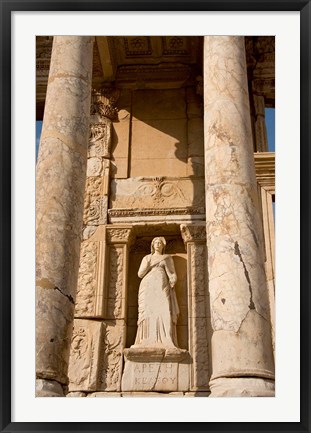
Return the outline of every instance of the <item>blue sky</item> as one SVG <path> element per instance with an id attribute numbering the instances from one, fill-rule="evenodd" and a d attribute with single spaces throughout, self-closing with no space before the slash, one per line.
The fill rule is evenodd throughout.
<path id="1" fill-rule="evenodd" d="M 273 108 L 266 108 L 265 111 L 266 122 L 268 137 L 268 150 L 274 153 L 275 149 L 275 109 Z M 39 145 L 42 126 L 42 121 L 37 121 L 36 124 L 36 157 L 37 157 Z"/>
<path id="2" fill-rule="evenodd" d="M 275 150 L 275 109 L 273 108 L 266 108 L 265 111 L 266 124 L 268 136 L 268 150 L 272 152 L 276 151 Z"/>

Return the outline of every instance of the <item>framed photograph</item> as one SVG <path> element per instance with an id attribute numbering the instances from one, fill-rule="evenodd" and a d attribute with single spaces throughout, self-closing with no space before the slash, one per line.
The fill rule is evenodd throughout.
<path id="1" fill-rule="evenodd" d="M 1 134 L 2 187 L 1 192 L 1 431 L 216 431 L 310 431 L 309 335 L 309 257 L 310 27 L 310 2 L 215 1 L 191 2 L 13 2 L 1 0 Z"/>

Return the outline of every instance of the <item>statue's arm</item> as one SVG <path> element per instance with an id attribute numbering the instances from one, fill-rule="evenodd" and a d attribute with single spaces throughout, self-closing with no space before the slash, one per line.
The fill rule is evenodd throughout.
<path id="1" fill-rule="evenodd" d="M 138 273 L 139 278 L 143 278 L 148 272 L 150 269 L 150 258 L 149 256 L 145 256 L 143 259 L 139 268 Z"/>
<path id="2" fill-rule="evenodd" d="M 168 256 L 165 261 L 165 265 L 167 274 L 169 279 L 170 285 L 172 287 L 176 284 L 177 280 L 177 276 L 175 270 L 173 258 L 170 256 Z"/>

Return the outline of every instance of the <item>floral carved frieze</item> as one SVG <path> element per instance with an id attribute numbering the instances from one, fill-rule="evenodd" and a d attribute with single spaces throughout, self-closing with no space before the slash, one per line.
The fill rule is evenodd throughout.
<path id="1" fill-rule="evenodd" d="M 110 158 L 111 130 L 111 121 L 103 119 L 101 122 L 93 123 L 90 124 L 90 131 L 88 153 L 88 157 L 99 157 Z"/>
<path id="2" fill-rule="evenodd" d="M 85 225 L 91 224 L 96 226 L 99 222 L 101 214 L 102 196 L 102 187 L 103 181 L 101 177 L 87 177 L 85 191 L 84 206 L 83 221 Z"/>
<path id="3" fill-rule="evenodd" d="M 154 178 L 137 177 L 129 179 L 114 179 L 111 183 L 111 204 L 110 208 L 113 212 L 114 209 L 118 210 L 125 209 L 132 212 L 143 211 L 153 209 L 156 214 L 158 210 L 164 209 L 168 210 L 172 209 L 176 212 L 182 209 L 188 214 L 192 210 L 197 209 L 199 213 L 204 213 L 204 180 L 197 180 L 187 179 L 158 177 Z"/>
<path id="4" fill-rule="evenodd" d="M 109 244 L 118 243 L 122 243 L 131 244 L 133 240 L 133 234 L 132 227 L 122 227 L 106 226 L 106 235 L 107 243 Z"/>
<path id="5" fill-rule="evenodd" d="M 75 307 L 75 316 L 88 316 L 94 314 L 95 300 L 95 296 L 97 280 L 96 277 L 97 271 L 98 242 L 93 242 L 85 241 L 81 243 L 80 262 L 77 287 L 77 293 Z"/>
<path id="6" fill-rule="evenodd" d="M 103 333 L 101 349 L 100 373 L 98 379 L 98 384 L 99 390 L 106 391 L 120 391 L 122 368 L 122 352 L 124 344 L 124 326 L 122 323 L 118 324 L 113 321 L 107 321 L 103 323 L 104 330 Z"/>
<path id="7" fill-rule="evenodd" d="M 107 290 L 107 317 L 116 319 L 121 318 L 122 312 L 122 303 L 124 284 L 124 260 L 125 260 L 123 247 L 117 247 L 111 246 L 109 249 L 109 278 Z"/>

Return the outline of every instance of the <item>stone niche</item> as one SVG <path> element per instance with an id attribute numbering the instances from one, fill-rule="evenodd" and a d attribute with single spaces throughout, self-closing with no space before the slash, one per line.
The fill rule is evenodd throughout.
<path id="1" fill-rule="evenodd" d="M 125 363 L 121 387 L 122 391 L 166 392 L 183 391 L 189 391 L 189 381 L 191 358 L 188 351 L 188 308 L 187 285 L 187 252 L 177 225 L 167 225 L 166 228 L 154 227 L 149 227 L 147 233 L 136 237 L 136 241 L 132 245 L 129 256 L 128 297 L 127 332 L 126 348 L 124 352 L 124 359 Z M 166 242 L 165 254 L 169 254 L 173 259 L 175 269 L 177 276 L 177 281 L 174 289 L 176 294 L 179 311 L 177 326 L 177 340 L 180 351 L 150 348 L 136 351 L 129 347 L 134 344 L 137 330 L 138 308 L 138 291 L 141 280 L 137 274 L 142 259 L 150 253 L 152 239 L 160 235 L 164 235 Z M 177 233 L 169 233 L 175 229 Z"/>
<path id="2" fill-rule="evenodd" d="M 160 392 L 169 394 L 173 392 L 188 392 L 201 393 L 209 390 L 208 386 L 209 378 L 210 317 L 208 305 L 208 287 L 206 283 L 206 265 L 205 224 L 196 222 L 186 224 L 156 224 L 112 225 L 100 226 L 90 238 L 84 241 L 90 251 L 81 262 L 80 272 L 82 281 L 91 279 L 93 289 L 88 291 L 89 309 L 80 308 L 81 296 L 77 301 L 69 369 L 69 393 L 83 392 L 87 395 L 98 392 L 123 394 Z M 135 343 L 138 315 L 138 293 L 141 280 L 137 274 L 142 259 L 151 252 L 150 248 L 152 239 L 159 236 L 165 237 L 166 243 L 165 253 L 172 257 L 177 277 L 175 290 L 179 311 L 176 329 L 178 349 L 134 351 L 130 347 Z"/>

